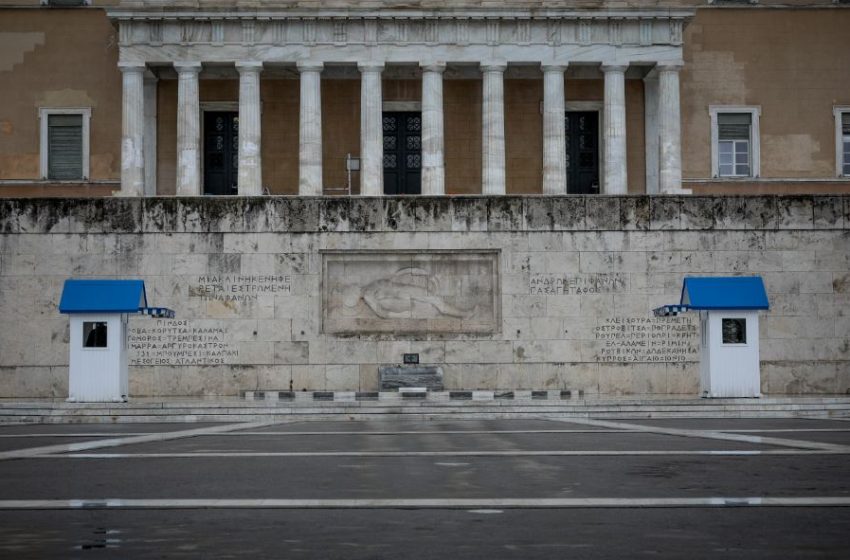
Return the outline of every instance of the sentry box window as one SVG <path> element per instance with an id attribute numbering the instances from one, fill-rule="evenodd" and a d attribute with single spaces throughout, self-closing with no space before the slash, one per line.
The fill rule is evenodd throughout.
<path id="1" fill-rule="evenodd" d="M 742 318 L 723 318 L 721 326 L 723 344 L 746 344 L 746 319 Z"/>
<path id="2" fill-rule="evenodd" d="M 83 322 L 83 348 L 107 348 L 107 322 Z"/>

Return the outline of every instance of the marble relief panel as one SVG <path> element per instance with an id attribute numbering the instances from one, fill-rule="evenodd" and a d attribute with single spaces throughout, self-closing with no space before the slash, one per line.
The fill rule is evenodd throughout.
<path id="1" fill-rule="evenodd" d="M 367 334 L 371 333 L 402 334 L 491 334 L 499 331 L 501 320 L 498 251 L 438 251 L 431 252 L 323 252 L 322 303 L 323 331 L 329 334 Z"/>

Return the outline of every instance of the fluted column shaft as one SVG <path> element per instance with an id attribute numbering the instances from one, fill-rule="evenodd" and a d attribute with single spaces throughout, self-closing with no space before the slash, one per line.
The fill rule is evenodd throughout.
<path id="1" fill-rule="evenodd" d="M 680 111 L 680 96 L 679 73 L 682 65 L 676 64 L 658 65 L 659 77 L 659 128 L 660 162 L 659 182 L 661 193 L 670 193 L 682 191 L 681 136 Z"/>
<path id="2" fill-rule="evenodd" d="M 604 74 L 604 134 L 605 150 L 604 173 L 604 188 L 606 194 L 626 194 L 628 190 L 627 167 L 625 85 L 625 72 L 628 66 L 618 65 L 603 65 L 602 70 Z"/>
<path id="3" fill-rule="evenodd" d="M 443 86 L 443 73 L 445 69 L 445 63 L 422 64 L 422 91 L 422 195 L 445 195 L 444 129 Z"/>
<path id="4" fill-rule="evenodd" d="M 141 64 L 120 64 L 119 67 L 122 72 L 122 132 L 121 155 L 121 186 L 120 195 L 139 197 L 144 195 L 144 178 L 145 174 L 144 159 L 144 76 L 145 66 Z"/>
<path id="5" fill-rule="evenodd" d="M 242 196 L 258 196 L 262 194 L 261 125 L 260 78 L 262 62 L 237 62 L 236 67 L 239 73 L 239 134 L 238 157 L 238 194 Z"/>
<path id="6" fill-rule="evenodd" d="M 358 65 L 361 75 L 361 151 L 360 194 L 366 196 L 380 196 L 384 194 L 383 171 L 382 82 L 383 63 L 366 63 Z"/>
<path id="7" fill-rule="evenodd" d="M 489 195 L 504 195 L 506 191 L 505 170 L 505 132 L 504 109 L 504 77 L 505 65 L 486 65 L 481 67 L 483 74 L 482 117 L 482 194 Z"/>
<path id="8" fill-rule="evenodd" d="M 299 131 L 299 194 L 303 196 L 317 196 L 323 194 L 322 157 L 322 121 L 321 98 L 321 74 L 323 67 L 323 63 L 299 63 L 298 68 L 300 72 L 300 108 Z"/>
<path id="9" fill-rule="evenodd" d="M 178 196 L 196 196 L 201 194 L 200 141 L 199 73 L 202 65 L 198 62 L 174 63 L 175 69 L 178 73 L 177 143 L 176 192 Z"/>
<path id="10" fill-rule="evenodd" d="M 567 66 L 543 66 L 544 82 L 543 139 L 543 194 L 550 194 L 554 195 L 567 193 L 566 155 L 565 104 L 565 96 L 564 73 Z"/>

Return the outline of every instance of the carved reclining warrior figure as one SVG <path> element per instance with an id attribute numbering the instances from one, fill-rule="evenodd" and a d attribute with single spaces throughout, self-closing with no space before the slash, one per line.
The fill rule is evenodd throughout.
<path id="1" fill-rule="evenodd" d="M 439 286 L 437 278 L 427 271 L 417 268 L 402 268 L 389 277 L 376 280 L 362 288 L 361 296 L 363 300 L 375 314 L 382 318 L 414 318 L 413 309 L 416 304 L 424 304 L 429 305 L 436 309 L 440 315 L 461 319 L 468 319 L 474 316 L 478 310 L 477 305 L 470 309 L 461 309 L 447 302 L 444 297 L 437 295 Z"/>

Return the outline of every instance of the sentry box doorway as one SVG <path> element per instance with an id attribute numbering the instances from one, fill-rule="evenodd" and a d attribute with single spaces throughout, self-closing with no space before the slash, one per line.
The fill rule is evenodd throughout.
<path id="1" fill-rule="evenodd" d="M 69 402 L 125 402 L 128 397 L 128 369 L 127 342 L 128 320 L 130 315 L 141 314 L 157 317 L 174 318 L 174 311 L 164 308 L 148 307 L 144 282 L 140 280 L 84 280 L 70 279 L 65 281 L 59 308 L 60 313 L 68 314 L 70 319 Z"/>

